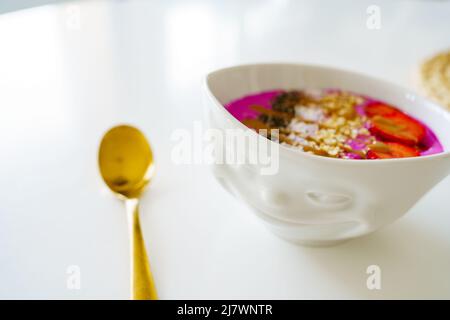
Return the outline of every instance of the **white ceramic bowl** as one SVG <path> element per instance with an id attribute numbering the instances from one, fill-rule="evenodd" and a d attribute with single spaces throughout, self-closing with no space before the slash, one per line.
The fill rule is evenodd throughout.
<path id="1" fill-rule="evenodd" d="M 282 238 L 302 244 L 315 245 L 328 245 L 369 233 L 394 221 L 404 214 L 427 192 L 450 173 L 450 115 L 438 106 L 401 87 L 369 76 L 328 67 L 296 64 L 256 64 L 232 67 L 212 72 L 206 76 L 206 104 L 210 126 L 225 133 L 231 130 L 249 130 L 224 108 L 224 104 L 248 94 L 274 89 L 339 88 L 370 96 L 394 105 L 424 122 L 434 131 L 443 145 L 445 153 L 413 158 L 378 160 L 352 160 L 328 158 L 312 155 L 279 145 L 277 174 L 266 175 L 252 165 L 215 164 L 214 173 L 226 189 L 249 205 L 270 230 Z"/>

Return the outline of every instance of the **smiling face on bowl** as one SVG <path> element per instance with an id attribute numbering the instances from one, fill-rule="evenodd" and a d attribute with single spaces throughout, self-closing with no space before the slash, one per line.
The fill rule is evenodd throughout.
<path id="1" fill-rule="evenodd" d="M 393 221 L 405 213 L 417 200 L 450 172 L 450 119 L 447 112 L 435 105 L 398 86 L 364 75 L 332 68 L 293 64 L 261 64 L 234 67 L 213 72 L 207 76 L 206 82 L 208 110 L 210 122 L 214 128 L 251 130 L 234 117 L 225 107 L 230 102 L 252 93 L 269 91 L 275 89 L 286 90 L 308 88 L 321 89 L 334 88 L 371 97 L 397 107 L 405 113 L 427 125 L 433 131 L 443 147 L 443 152 L 419 157 L 360 161 L 323 157 L 281 146 L 279 152 L 279 170 L 273 175 L 263 175 L 245 166 L 236 167 L 225 164 L 217 166 L 216 173 L 222 183 L 235 195 L 247 203 L 257 211 L 260 217 L 268 217 L 269 224 L 282 236 L 285 228 L 289 228 L 289 234 L 304 240 L 335 240 L 349 238 L 365 234 Z M 321 231 L 326 226 L 326 236 Z M 302 232 L 307 225 L 308 231 Z"/>

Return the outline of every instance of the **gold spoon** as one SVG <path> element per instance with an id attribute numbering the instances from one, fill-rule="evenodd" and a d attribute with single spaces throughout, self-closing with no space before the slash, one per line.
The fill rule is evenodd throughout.
<path id="1" fill-rule="evenodd" d="M 139 199 L 145 187 L 149 182 L 154 172 L 154 164 L 152 151 L 144 135 L 137 129 L 133 127 L 125 125 L 121 125 L 112 128 L 105 134 L 100 144 L 98 157 L 100 173 L 107 186 L 121 199 L 125 201 L 130 233 L 131 257 L 131 280 L 132 298 L 136 300 L 157 300 L 157 295 L 150 269 L 139 221 L 139 211 L 138 209 Z"/>

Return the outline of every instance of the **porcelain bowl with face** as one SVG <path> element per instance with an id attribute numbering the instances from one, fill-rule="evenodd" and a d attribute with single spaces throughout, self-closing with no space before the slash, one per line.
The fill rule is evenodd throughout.
<path id="1" fill-rule="evenodd" d="M 361 74 L 327 67 L 296 64 L 256 64 L 238 66 L 215 71 L 207 75 L 205 82 L 206 108 L 210 127 L 221 132 L 225 137 L 238 132 L 268 143 L 275 151 L 270 154 L 270 162 L 250 162 L 247 155 L 256 150 L 255 144 L 247 144 L 243 162 L 217 161 L 214 167 L 214 174 L 226 189 L 250 207 L 272 232 L 287 240 L 306 245 L 328 245 L 367 234 L 391 223 L 403 215 L 426 193 L 450 173 L 450 118 L 448 113 L 438 106 L 399 86 Z M 370 96 L 393 105 L 423 122 L 434 131 L 444 148 L 444 153 L 412 158 L 373 160 L 355 160 L 321 157 L 280 145 L 267 139 L 248 128 L 230 114 L 224 107 L 226 103 L 252 93 L 275 89 L 318 89 L 336 88 Z M 225 139 L 216 146 L 215 153 L 242 153 L 242 145 L 236 142 L 224 143 Z"/>

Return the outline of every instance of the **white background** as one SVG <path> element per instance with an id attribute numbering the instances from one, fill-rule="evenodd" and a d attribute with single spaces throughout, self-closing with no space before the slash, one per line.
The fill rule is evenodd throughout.
<path id="1" fill-rule="evenodd" d="M 246 207 L 222 190 L 205 165 L 175 165 L 171 160 L 171 133 L 178 128 L 193 130 L 194 121 L 202 121 L 201 77 L 208 71 L 237 63 L 271 61 L 310 62 L 357 70 L 407 86 L 413 86 L 413 74 L 419 63 L 431 54 L 449 47 L 450 1 L 290 1 L 286 0 L 244 1 L 79 1 L 33 8 L 14 12 L 11 3 L 1 9 L 11 12 L 0 15 L 0 200 L 0 298 L 128 298 L 128 241 L 125 212 L 122 203 L 112 197 L 98 176 L 96 159 L 99 140 L 108 127 L 124 122 L 139 126 L 149 138 L 156 154 L 157 166 L 156 178 L 142 200 L 141 221 L 159 295 L 164 299 L 193 298 L 450 298 L 450 178 L 445 180 L 422 200 L 401 220 L 372 235 L 335 247 L 318 249 L 298 247 L 278 239 L 267 232 Z M 372 292 L 366 288 L 366 268 L 372 264 L 380 265 L 382 272 L 382 290 Z M 373 3 L 381 9 L 381 30 L 368 30 L 366 9 Z M 78 265 L 81 271 L 81 290 L 67 290 L 67 267 Z"/>

